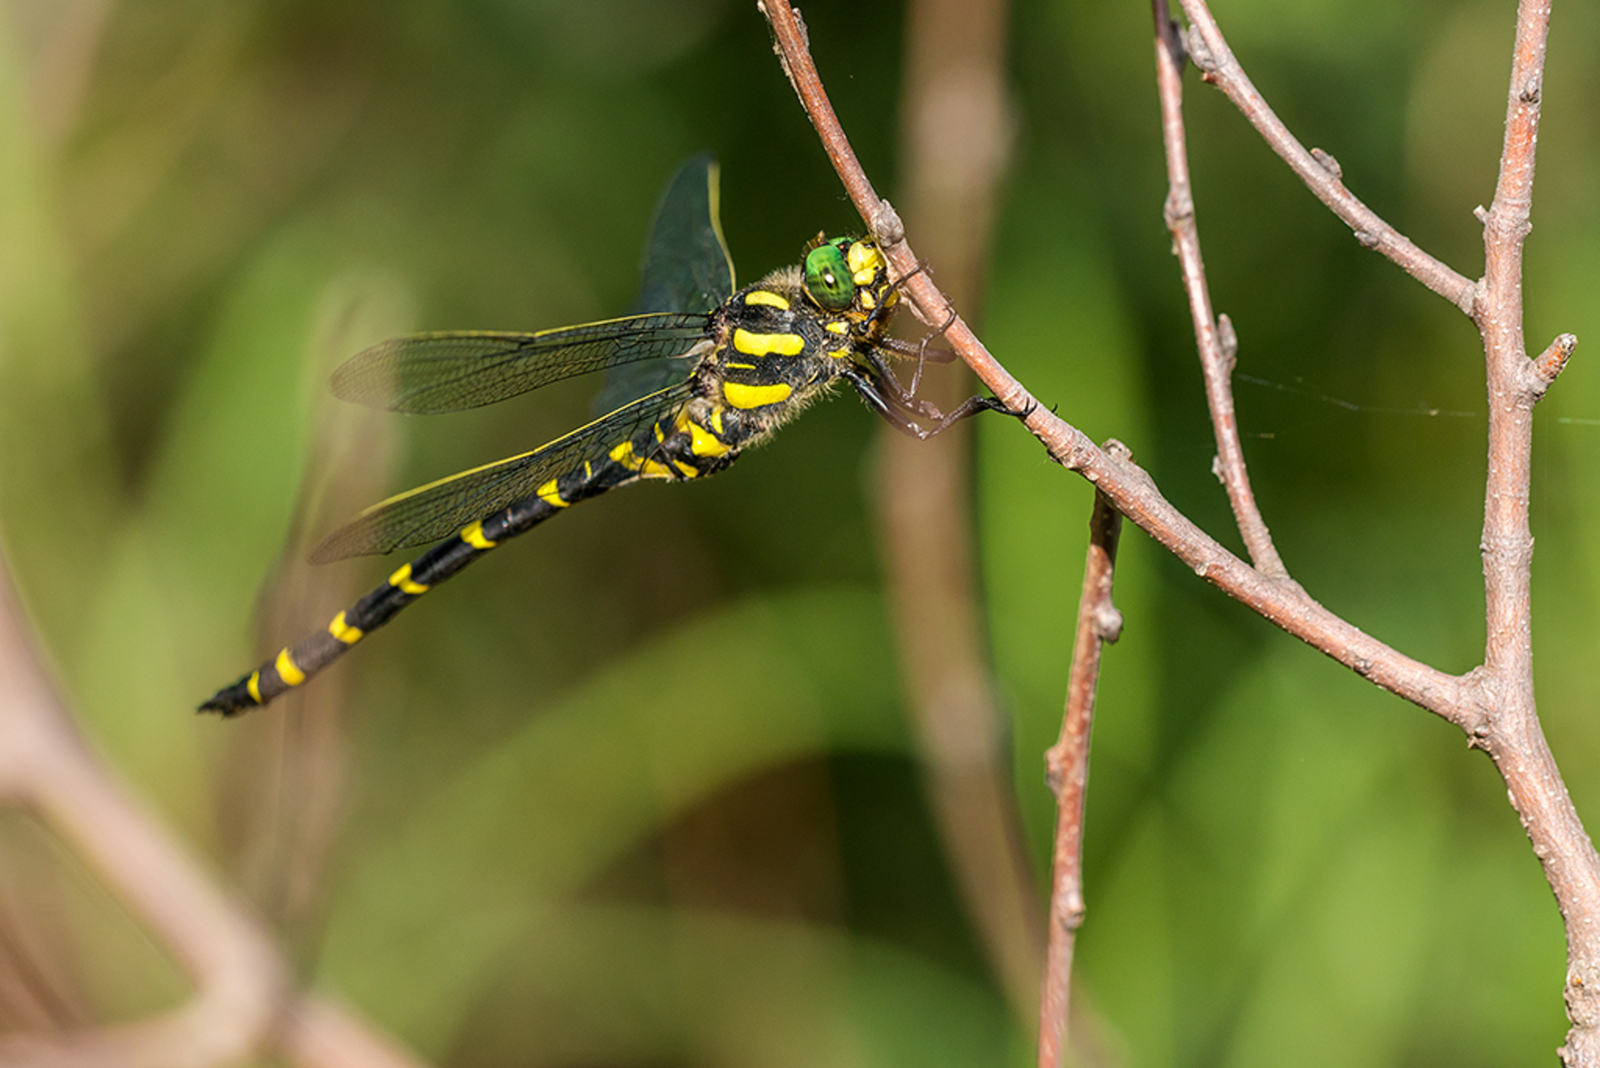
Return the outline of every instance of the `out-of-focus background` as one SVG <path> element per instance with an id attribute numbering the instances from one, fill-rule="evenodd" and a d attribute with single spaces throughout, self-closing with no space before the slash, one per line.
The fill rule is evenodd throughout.
<path id="1" fill-rule="evenodd" d="M 409 485 L 530 447 L 586 419 L 593 382 L 568 382 L 478 413 L 386 418 L 332 402 L 326 373 L 368 343 L 418 328 L 536 329 L 625 309 L 660 184 L 695 150 L 722 160 L 722 218 L 742 283 L 795 259 L 811 234 L 860 229 L 748 4 L 708 0 L 236 0 L 12 0 L 0 7 L 0 529 L 40 641 L 94 746 L 275 926 L 306 984 L 337 993 L 430 1058 L 449 1065 L 1010 1064 L 1027 1062 L 1034 1023 L 1008 1008 L 962 907 L 924 799 L 886 621 L 870 504 L 877 423 L 852 396 L 817 406 L 770 445 L 705 485 L 637 487 L 575 510 L 442 587 L 283 707 L 231 722 L 191 714 L 197 702 L 388 573 L 392 561 L 305 566 L 304 547 L 358 508 Z M 1454 729 L 1367 685 L 1211 590 L 1128 527 L 1117 582 L 1127 630 L 1106 658 L 1093 757 L 1077 999 L 1092 1062 L 1113 1065 L 1503 1065 L 1547 1063 L 1563 1033 L 1561 924 L 1496 774 Z M 1358 245 L 1191 70 L 1187 98 L 1199 220 L 1215 301 L 1239 330 L 1238 410 L 1258 494 L 1287 564 L 1310 592 L 1369 632 L 1449 672 L 1469 669 L 1481 654 L 1482 359 L 1461 314 Z M 1009 43 L 1011 168 L 1003 183 L 979 327 L 993 350 L 1041 399 L 1094 437 L 1125 440 L 1175 503 L 1232 546 L 1188 320 L 1166 231 L 1148 5 L 1017 0 Z M 1473 277 L 1482 267 L 1475 207 L 1493 194 L 1513 12 L 1487 0 L 1218 0 L 1217 15 L 1254 80 L 1302 139 L 1335 155 L 1351 188 L 1422 245 Z M 1031 858 L 1044 873 L 1053 811 L 1041 763 L 1059 722 L 1090 499 L 1012 420 L 982 418 L 976 431 L 975 518 L 990 638 Z M 1600 375 L 1583 347 L 1537 414 L 1535 633 L 1544 724 L 1582 814 L 1600 817 L 1600 728 L 1593 677 L 1600 634 Z M 6 921 L 48 965 L 0 1006 L 6 1028 L 130 1019 L 183 999 L 183 976 L 69 852 L 23 816 L 0 816 L 0 888 Z M 1600 342 L 1600 12 L 1562 4 L 1553 29 L 1526 286 L 1530 348 L 1567 329 Z M 904 13 L 898 4 L 812 1 L 804 10 L 821 72 L 869 173 L 895 197 Z"/>

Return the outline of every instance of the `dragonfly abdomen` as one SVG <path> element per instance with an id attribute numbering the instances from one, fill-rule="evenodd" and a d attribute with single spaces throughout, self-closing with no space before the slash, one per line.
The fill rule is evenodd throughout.
<path id="1" fill-rule="evenodd" d="M 525 532 L 576 503 L 642 478 L 696 478 L 724 468 L 736 460 L 739 448 L 716 437 L 714 431 L 691 420 L 686 410 L 664 418 L 644 434 L 622 441 L 600 463 L 589 462 L 563 476 L 542 484 L 535 493 L 447 537 L 391 574 L 389 578 L 332 619 L 326 627 L 278 654 L 201 705 L 199 709 L 230 715 L 261 706 L 306 681 L 408 605 L 507 540 Z M 713 425 L 722 431 L 720 418 Z"/>
<path id="2" fill-rule="evenodd" d="M 613 464 L 600 469 L 590 468 L 573 480 L 562 479 L 559 493 L 554 482 L 540 488 L 542 493 L 518 502 L 478 522 L 474 522 L 393 572 L 387 580 L 335 616 L 324 629 L 287 648 L 201 705 L 201 710 L 231 715 L 263 705 L 301 684 L 333 662 L 368 634 L 387 623 L 399 611 L 488 552 L 577 502 L 619 484 Z"/>

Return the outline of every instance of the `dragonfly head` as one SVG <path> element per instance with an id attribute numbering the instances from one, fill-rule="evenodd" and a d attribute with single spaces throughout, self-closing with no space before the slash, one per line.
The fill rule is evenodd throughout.
<path id="1" fill-rule="evenodd" d="M 887 262 L 875 242 L 870 239 L 837 238 L 830 240 L 819 239 L 806 253 L 803 272 L 804 288 L 809 298 L 825 311 L 876 322 L 884 319 L 887 311 L 899 298 L 888 278 Z"/>

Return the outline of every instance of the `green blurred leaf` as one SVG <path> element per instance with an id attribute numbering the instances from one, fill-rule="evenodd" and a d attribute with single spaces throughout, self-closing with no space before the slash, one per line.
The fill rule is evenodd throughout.
<path id="1" fill-rule="evenodd" d="M 533 919 L 686 806 L 766 766 L 841 748 L 901 748 L 905 740 L 892 680 L 881 670 L 890 657 L 877 599 L 858 592 L 840 591 L 755 600 L 704 619 L 616 663 L 558 702 L 428 801 L 409 824 L 363 851 L 330 919 L 323 971 L 330 981 L 427 1050 L 440 1050 L 506 946 Z"/>

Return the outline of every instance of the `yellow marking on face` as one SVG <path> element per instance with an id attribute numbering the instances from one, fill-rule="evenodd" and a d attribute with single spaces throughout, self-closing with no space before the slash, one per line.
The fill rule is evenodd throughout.
<path id="1" fill-rule="evenodd" d="M 877 271 L 885 266 L 885 261 L 880 251 L 875 244 L 863 241 L 853 242 L 846 253 L 847 264 L 856 285 L 869 285 L 873 280 Z"/>
<path id="2" fill-rule="evenodd" d="M 342 643 L 348 645 L 352 645 L 359 641 L 364 636 L 364 632 L 359 628 L 349 625 L 346 620 L 346 612 L 340 611 L 328 626 L 329 633 Z"/>
<path id="3" fill-rule="evenodd" d="M 428 585 L 418 583 L 412 580 L 412 566 L 408 563 L 397 570 L 390 576 L 388 581 L 390 585 L 399 588 L 402 592 L 413 595 L 420 595 L 429 589 Z"/>
<path id="4" fill-rule="evenodd" d="M 560 496 L 556 479 L 551 479 L 537 488 L 536 495 L 547 503 L 555 507 L 562 508 L 569 507 L 570 503 Z"/>
<path id="5" fill-rule="evenodd" d="M 691 437 L 691 453 L 696 456 L 707 457 L 720 457 L 731 451 L 731 447 L 720 440 L 705 428 L 694 422 L 687 422 L 687 429 Z"/>
<path id="6" fill-rule="evenodd" d="M 260 675 L 259 669 L 251 674 L 247 681 L 246 686 L 248 692 L 256 704 L 259 705 L 263 703 L 259 687 Z"/>
<path id="7" fill-rule="evenodd" d="M 791 386 L 785 382 L 769 385 L 747 385 L 726 381 L 723 386 L 724 397 L 733 408 L 750 409 L 780 403 L 790 397 L 793 391 Z"/>
<path id="8" fill-rule="evenodd" d="M 788 310 L 791 304 L 780 295 L 769 291 L 761 290 L 755 290 L 746 295 L 745 300 L 746 305 L 767 305 L 783 310 Z"/>
<path id="9" fill-rule="evenodd" d="M 285 648 L 278 654 L 274 665 L 278 673 L 284 682 L 291 687 L 299 685 L 305 681 L 306 675 L 292 660 L 289 650 Z"/>
<path id="10" fill-rule="evenodd" d="M 828 331 L 838 334 L 847 334 L 849 328 L 847 323 L 842 320 L 834 320 L 827 323 L 825 327 Z"/>
<path id="11" fill-rule="evenodd" d="M 792 356 L 800 354 L 804 349 L 805 343 L 803 338 L 796 334 L 758 334 L 736 327 L 733 337 L 734 347 L 739 351 L 748 355 L 758 357 L 773 354 Z"/>
<path id="12" fill-rule="evenodd" d="M 859 294 L 859 299 L 862 306 L 869 310 L 874 308 L 876 304 L 872 291 L 868 289 L 863 289 Z"/>
<path id="13" fill-rule="evenodd" d="M 497 543 L 486 536 L 483 532 L 483 525 L 481 521 L 477 521 L 462 530 L 460 535 L 463 541 L 476 549 L 485 550 L 493 548 Z"/>

